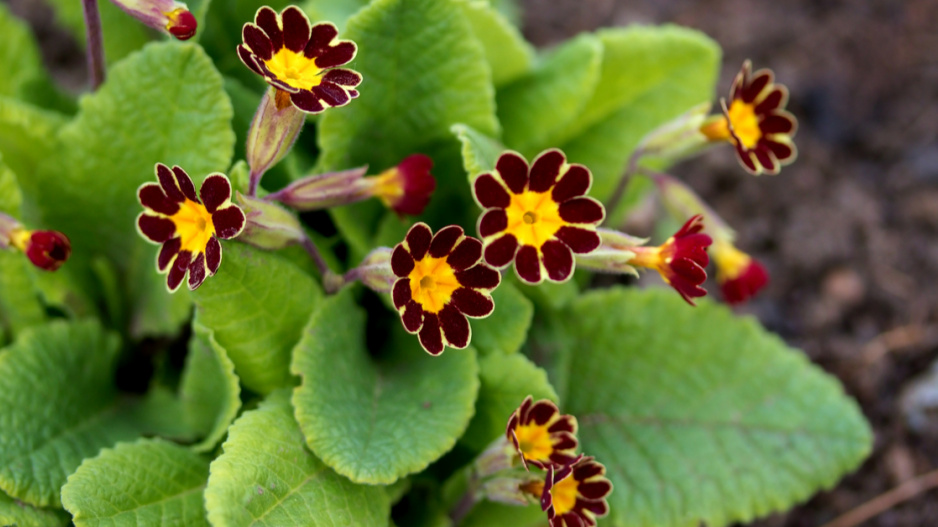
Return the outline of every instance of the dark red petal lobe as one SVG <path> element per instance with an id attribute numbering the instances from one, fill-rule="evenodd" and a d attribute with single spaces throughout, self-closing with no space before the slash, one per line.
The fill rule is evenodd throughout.
<path id="1" fill-rule="evenodd" d="M 351 98 L 356 98 L 359 96 L 359 92 L 358 91 L 353 89 L 349 89 L 348 92 Z"/>
<path id="2" fill-rule="evenodd" d="M 337 44 L 325 50 L 316 57 L 315 64 L 321 68 L 329 68 L 343 65 L 348 63 L 355 57 L 357 50 L 356 44 L 346 41 Z"/>
<path id="3" fill-rule="evenodd" d="M 732 100 L 741 99 L 744 88 L 749 84 L 749 79 L 751 71 L 751 64 L 747 59 L 743 64 L 740 70 L 735 77 L 731 89 L 731 95 L 730 97 Z"/>
<path id="4" fill-rule="evenodd" d="M 184 279 L 190 263 L 192 255 L 189 251 L 181 251 L 176 258 L 171 268 L 167 277 L 167 284 L 170 290 L 171 291 L 175 291 L 181 284 Z"/>
<path id="5" fill-rule="evenodd" d="M 137 223 L 142 234 L 155 243 L 162 243 L 167 241 L 175 235 L 176 231 L 175 225 L 170 219 L 149 215 L 144 213 L 138 216 Z"/>
<path id="6" fill-rule="evenodd" d="M 770 70 L 761 70 L 756 72 L 751 81 L 742 89 L 742 99 L 748 103 L 753 103 L 761 92 L 772 82 L 773 76 Z"/>
<path id="7" fill-rule="evenodd" d="M 569 226 L 564 226 L 557 231 L 554 236 L 563 242 L 574 252 L 578 254 L 585 254 L 594 250 L 600 246 L 601 242 L 601 238 L 595 231 Z"/>
<path id="8" fill-rule="evenodd" d="M 771 154 L 771 151 L 766 147 L 762 145 L 758 145 L 753 150 L 754 153 L 758 162 L 768 174 L 777 174 L 780 170 L 780 166 Z"/>
<path id="9" fill-rule="evenodd" d="M 524 191 L 528 182 L 528 173 L 529 169 L 526 160 L 519 154 L 512 152 L 506 152 L 499 157 L 496 164 L 496 169 L 511 192 L 518 194 Z"/>
<path id="10" fill-rule="evenodd" d="M 518 275 L 522 280 L 530 284 L 539 284 L 542 280 L 538 253 L 535 247 L 528 245 L 522 245 L 515 256 L 515 268 Z"/>
<path id="11" fill-rule="evenodd" d="M 534 161 L 531 167 L 528 189 L 535 192 L 547 192 L 554 186 L 560 173 L 560 170 L 565 161 L 565 156 L 559 150 L 553 149 L 540 154 Z"/>
<path id="12" fill-rule="evenodd" d="M 763 265 L 754 259 L 752 259 L 749 265 L 736 279 L 727 281 L 721 284 L 721 290 L 726 301 L 731 304 L 736 304 L 743 303 L 747 301 L 756 294 L 768 283 L 769 277 L 767 272 Z"/>
<path id="13" fill-rule="evenodd" d="M 348 103 L 351 99 L 344 89 L 333 83 L 324 81 L 320 85 L 313 87 L 311 91 L 322 101 L 327 105 L 331 107 L 339 107 Z"/>
<path id="14" fill-rule="evenodd" d="M 398 244 L 393 250 L 391 258 L 391 264 L 392 270 L 397 277 L 403 278 L 408 276 L 413 270 L 415 266 L 415 263 L 409 252 L 404 248 L 402 244 Z"/>
<path id="15" fill-rule="evenodd" d="M 527 423 L 532 421 L 539 425 L 545 425 L 550 419 L 550 418 L 559 412 L 558 408 L 552 403 L 545 400 L 540 400 L 533 405 L 530 411 Z"/>
<path id="16" fill-rule="evenodd" d="M 480 218 L 478 228 L 480 236 L 487 237 L 504 231 L 507 227 L 507 215 L 504 209 L 493 209 L 483 214 Z"/>
<path id="17" fill-rule="evenodd" d="M 309 91 L 300 91 L 291 94 L 291 101 L 295 107 L 302 111 L 310 113 L 318 113 L 324 111 L 325 107 L 319 99 L 317 95 Z"/>
<path id="18" fill-rule="evenodd" d="M 470 237 L 466 237 L 453 249 L 446 261 L 456 272 L 465 270 L 473 266 L 479 262 L 482 256 L 482 243 L 477 239 Z"/>
<path id="19" fill-rule="evenodd" d="M 548 428 L 548 432 L 553 433 L 566 432 L 575 433 L 577 428 L 574 419 L 568 415 L 563 416 Z"/>
<path id="20" fill-rule="evenodd" d="M 188 286 L 190 290 L 194 290 L 200 286 L 206 277 L 207 274 L 205 264 L 205 257 L 204 253 L 199 253 L 189 266 L 189 271 Z"/>
<path id="21" fill-rule="evenodd" d="M 424 311 L 416 301 L 409 300 L 405 305 L 402 315 L 402 322 L 405 329 L 410 333 L 416 333 L 421 327 L 424 321 Z"/>
<path id="22" fill-rule="evenodd" d="M 490 243 L 485 248 L 484 255 L 486 263 L 497 268 L 502 268 L 508 265 L 515 257 L 518 247 L 518 243 L 516 237 L 511 234 L 507 234 Z"/>
<path id="23" fill-rule="evenodd" d="M 549 279 L 556 282 L 561 282 L 566 280 L 571 276 L 574 264 L 573 255 L 570 249 L 562 242 L 555 240 L 549 240 L 542 245 L 541 250 L 543 257 L 543 262 Z"/>
<path id="24" fill-rule="evenodd" d="M 143 206 L 153 211 L 166 215 L 174 215 L 179 209 L 178 203 L 169 199 L 163 191 L 160 185 L 153 183 L 142 185 L 138 191 L 138 199 Z"/>
<path id="25" fill-rule="evenodd" d="M 214 275 L 220 266 L 222 258 L 222 249 L 219 241 L 214 236 L 209 239 L 206 248 L 206 265 L 210 275 Z"/>
<path id="26" fill-rule="evenodd" d="M 454 307 L 467 316 L 478 318 L 490 315 L 494 309 L 494 303 L 491 298 L 467 287 L 462 287 L 453 292 L 450 302 Z"/>
<path id="27" fill-rule="evenodd" d="M 766 147 L 770 149 L 779 161 L 783 162 L 794 156 L 794 149 L 789 145 L 784 143 L 773 141 L 763 139 Z"/>
<path id="28" fill-rule="evenodd" d="M 281 17 L 283 29 L 285 47 L 297 53 L 303 52 L 310 38 L 310 27 L 309 22 L 305 14 L 297 6 L 290 6 L 281 11 Z"/>
<path id="29" fill-rule="evenodd" d="M 274 53 L 283 47 L 283 34 L 278 21 L 277 13 L 270 7 L 264 6 L 259 9 L 255 16 L 255 24 L 265 32 L 271 43 Z"/>
<path id="30" fill-rule="evenodd" d="M 759 170 L 753 159 L 754 156 L 740 144 L 736 144 L 737 157 L 739 161 L 745 169 L 754 174 L 758 174 Z"/>
<path id="31" fill-rule="evenodd" d="M 524 400 L 521 406 L 519 407 L 518 412 L 521 417 L 522 422 L 527 423 L 528 421 L 527 415 L 530 409 L 533 404 L 533 396 L 528 395 Z"/>
<path id="32" fill-rule="evenodd" d="M 244 44 L 248 47 L 254 55 L 263 60 L 270 60 L 273 56 L 273 48 L 272 43 L 265 32 L 257 26 L 252 24 L 245 24 L 242 31 L 243 40 Z"/>
<path id="33" fill-rule="evenodd" d="M 578 443 L 575 437 L 571 433 L 565 432 L 560 432 L 558 433 L 553 433 L 557 435 L 556 439 L 553 443 L 553 448 L 556 450 L 567 450 L 576 448 Z"/>
<path id="34" fill-rule="evenodd" d="M 691 260 L 686 258 L 674 259 L 670 264 L 671 269 L 679 276 L 691 283 L 697 285 L 702 284 L 706 279 L 706 272 L 702 266 Z"/>
<path id="35" fill-rule="evenodd" d="M 264 75 L 263 71 L 257 66 L 251 53 L 242 43 L 237 46 L 237 51 L 238 55 L 242 62 L 254 72 L 259 75 Z"/>
<path id="36" fill-rule="evenodd" d="M 774 134 L 779 133 L 784 134 L 791 133 L 795 127 L 794 121 L 788 116 L 781 114 L 770 114 L 763 119 L 759 125 L 760 130 L 765 134 Z"/>
<path id="37" fill-rule="evenodd" d="M 177 186 L 175 176 L 169 167 L 160 163 L 157 163 L 156 168 L 156 173 L 161 187 L 169 200 L 176 202 L 181 203 L 185 200 L 185 197 Z"/>
<path id="38" fill-rule="evenodd" d="M 492 174 L 482 174 L 476 178 L 473 184 L 473 189 L 476 199 L 483 208 L 494 208 L 503 209 L 509 206 L 510 202 L 510 196 L 502 184 L 500 184 Z"/>
<path id="39" fill-rule="evenodd" d="M 592 512 L 598 516 L 605 516 L 609 511 L 608 505 L 606 501 L 583 501 L 582 504 L 583 508 Z"/>
<path id="40" fill-rule="evenodd" d="M 432 240 L 432 230 L 424 223 L 416 223 L 410 229 L 405 237 L 405 242 L 407 243 L 409 251 L 414 260 L 418 261 L 422 260 L 428 251 Z"/>
<path id="41" fill-rule="evenodd" d="M 172 238 L 163 244 L 157 259 L 157 267 L 160 272 L 164 272 L 169 266 L 178 253 L 181 247 L 181 238 Z"/>
<path id="42" fill-rule="evenodd" d="M 412 300 L 412 296 L 410 284 L 410 280 L 407 278 L 402 278 L 395 281 L 392 291 L 392 300 L 395 308 L 400 309 Z"/>
<path id="43" fill-rule="evenodd" d="M 577 488 L 578 493 L 587 499 L 594 500 L 601 499 L 611 492 L 612 487 L 609 481 L 600 479 L 598 481 L 581 483 Z"/>
<path id="44" fill-rule="evenodd" d="M 464 271 L 458 271 L 454 274 L 457 280 L 463 286 L 474 289 L 494 289 L 500 282 L 501 276 L 499 272 L 487 266 L 479 264 Z"/>
<path id="45" fill-rule="evenodd" d="M 329 71 L 323 75 L 323 82 L 330 82 L 345 87 L 352 88 L 358 86 L 362 81 L 362 76 L 357 72 L 352 70 L 337 68 Z M 353 98 L 358 96 L 357 92 L 349 94 Z"/>
<path id="46" fill-rule="evenodd" d="M 459 312 L 456 308 L 448 304 L 439 313 L 439 319 L 444 336 L 449 345 L 458 349 L 463 349 L 468 345 L 470 338 L 471 332 L 469 323 L 465 316 Z"/>
<path id="47" fill-rule="evenodd" d="M 779 87 L 775 87 L 760 103 L 758 103 L 754 110 L 757 115 L 763 115 L 782 106 L 786 98 L 786 94 L 783 88 Z"/>
<path id="48" fill-rule="evenodd" d="M 603 206 L 597 201 L 588 197 L 581 197 L 568 200 L 560 204 L 559 209 L 559 215 L 565 221 L 572 223 L 598 223 L 604 218 L 605 214 Z"/>
<path id="49" fill-rule="evenodd" d="M 243 212 L 235 205 L 216 210 L 212 215 L 212 220 L 218 237 L 222 239 L 230 239 L 236 237 L 243 230 L 245 222 L 245 217 Z"/>
<path id="50" fill-rule="evenodd" d="M 206 209 L 209 213 L 214 213 L 217 209 L 220 206 L 231 197 L 231 187 L 229 181 L 225 176 L 218 174 L 212 174 L 205 179 L 200 189 L 200 197 Z"/>
<path id="51" fill-rule="evenodd" d="M 304 50 L 304 55 L 308 58 L 318 57 L 328 50 L 329 45 L 338 34 L 337 28 L 331 23 L 326 22 L 317 24 L 312 27 L 309 41 Z M 325 67 L 317 62 L 315 63 L 321 68 Z"/>
<path id="52" fill-rule="evenodd" d="M 179 166 L 174 166 L 172 170 L 179 188 L 187 199 L 198 203 L 199 201 L 196 195 L 196 192 L 192 181 L 188 174 Z"/>
<path id="53" fill-rule="evenodd" d="M 442 337 L 442 333 L 439 319 L 436 314 L 425 313 L 423 325 L 419 333 L 419 340 L 424 349 L 432 355 L 436 356 L 443 352 L 444 348 Z"/>
<path id="54" fill-rule="evenodd" d="M 454 225 L 450 225 L 440 230 L 433 236 L 429 250 L 430 256 L 436 258 L 442 258 L 450 254 L 459 239 L 463 236 L 464 232 L 462 228 Z"/>
<path id="55" fill-rule="evenodd" d="M 573 478 L 579 481 L 584 481 L 590 478 L 604 473 L 604 467 L 598 462 L 594 461 L 592 457 L 584 458 L 581 462 L 573 466 Z"/>
<path id="56" fill-rule="evenodd" d="M 590 173 L 586 168 L 581 165 L 572 165 L 560 179 L 555 186 L 552 192 L 552 199 L 556 202 L 561 203 L 576 197 L 582 196 L 590 189 L 592 177 Z"/>

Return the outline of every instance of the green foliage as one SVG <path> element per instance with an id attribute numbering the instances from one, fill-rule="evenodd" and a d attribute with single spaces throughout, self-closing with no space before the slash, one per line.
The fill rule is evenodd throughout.
<path id="1" fill-rule="evenodd" d="M 472 344 L 481 354 L 510 353 L 516 352 L 525 342 L 534 312 L 534 308 L 532 304 L 516 287 L 509 283 L 504 283 L 494 290 L 492 296 L 495 303 L 498 315 L 472 321 Z"/>
<path id="2" fill-rule="evenodd" d="M 68 515 L 62 511 L 36 508 L 17 501 L 0 492 L 0 525 L 20 527 L 63 527 L 69 524 Z"/>
<path id="3" fill-rule="evenodd" d="M 235 366 L 235 370 L 246 387 L 260 393 L 267 393 L 290 383 L 289 373 L 290 351 L 300 339 L 303 326 L 321 299 L 321 289 L 313 279 L 277 254 L 259 250 L 243 244 L 229 243 L 224 246 L 223 264 L 216 276 L 209 280 L 192 295 L 197 308 L 200 323 L 214 332 L 214 339 L 224 349 Z"/>
<path id="4" fill-rule="evenodd" d="M 23 255 L 12 251 L 0 251 L 0 320 L 5 331 L 13 335 L 30 326 L 43 322 L 46 318 L 44 308 L 39 299 L 39 293 L 35 285 L 33 272 L 30 263 Z M 20 216 L 20 204 L 21 198 L 14 174 L 0 160 L 0 212 L 16 217 Z"/>
<path id="5" fill-rule="evenodd" d="M 568 315 L 573 339 L 580 344 L 571 361 L 571 382 L 563 409 L 578 416 L 582 450 L 604 462 L 615 488 L 610 500 L 612 526 L 645 526 L 728 525 L 787 508 L 822 488 L 829 488 L 845 473 L 855 469 L 871 449 L 871 433 L 855 403 L 846 397 L 840 384 L 751 320 L 736 320 L 728 309 L 706 302 L 692 310 L 674 292 L 614 290 L 587 294 L 573 304 Z"/>
<path id="6" fill-rule="evenodd" d="M 355 304 L 350 291 L 346 290 L 323 302 L 311 319 L 295 352 L 292 372 L 302 377 L 302 383 L 293 394 L 296 415 L 310 448 L 331 468 L 355 482 L 374 484 L 389 484 L 406 475 L 420 471 L 451 448 L 469 423 L 479 386 L 476 354 L 473 349 L 448 350 L 438 357 L 428 356 L 413 338 L 397 326 L 385 355 L 378 362 L 372 359 L 365 345 L 365 315 Z"/>
<path id="7" fill-rule="evenodd" d="M 304 10 L 313 21 L 330 21 L 337 25 L 342 32 L 349 18 L 369 4 L 369 0 L 307 0 L 302 6 Z"/>
<path id="8" fill-rule="evenodd" d="M 531 68 L 534 56 L 534 48 L 524 40 L 519 30 L 510 23 L 504 15 L 489 5 L 488 0 L 469 0 L 462 4 L 463 12 L 471 24 L 474 35 L 482 44 L 486 59 L 491 69 L 493 85 L 497 88 L 525 74 Z"/>
<path id="9" fill-rule="evenodd" d="M 16 19 L 5 5 L 0 5 L 0 32 L 4 37 L 4 44 L 0 49 L 0 67 L 5 73 L 0 79 L 0 96 L 9 97 L 21 97 L 26 94 L 25 89 L 33 82 L 43 77 L 43 71 L 38 47 L 26 24 Z"/>
<path id="10" fill-rule="evenodd" d="M 272 393 L 257 409 L 247 412 L 235 422 L 223 447 L 224 453 L 212 462 L 208 484 L 205 493 L 205 502 L 211 524 L 216 527 L 270 526 L 302 524 L 320 527 L 371 526 L 380 527 L 386 525 L 390 506 L 383 488 L 355 484 L 335 473 L 305 447 L 303 436 L 294 420 L 287 391 Z"/>
<path id="11" fill-rule="evenodd" d="M 103 32 L 106 36 L 103 43 L 105 56 L 109 65 L 113 65 L 131 53 L 139 49 L 149 42 L 155 33 L 116 6 L 111 1 L 104 2 L 98 1 Z M 81 3 L 70 0 L 51 0 L 47 1 L 55 8 L 56 20 L 72 32 L 77 44 L 84 48 L 86 44 L 85 27 Z"/>
<path id="12" fill-rule="evenodd" d="M 461 152 L 464 168 L 469 177 L 470 182 L 481 173 L 493 170 L 498 157 L 506 148 L 495 140 L 464 124 L 456 124 L 451 127 L 452 133 L 456 135 L 462 146 Z"/>
<path id="13" fill-rule="evenodd" d="M 186 527 L 208 526 L 203 505 L 202 492 L 207 483 L 209 464 L 207 460 L 183 447 L 158 439 L 142 439 L 132 443 L 121 443 L 111 449 L 105 449 L 96 457 L 86 460 L 68 479 L 62 490 L 62 504 L 70 512 L 77 527 L 158 525 Z"/>

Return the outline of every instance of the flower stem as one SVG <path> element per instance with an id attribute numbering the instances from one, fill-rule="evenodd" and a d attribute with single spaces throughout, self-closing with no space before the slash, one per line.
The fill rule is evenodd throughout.
<path id="1" fill-rule="evenodd" d="M 476 493 L 476 485 L 475 478 L 473 478 L 466 492 L 456 504 L 450 512 L 449 515 L 454 526 L 459 526 L 464 518 L 469 514 L 476 504 L 478 500 Z"/>
<path id="2" fill-rule="evenodd" d="M 607 217 L 612 215 L 619 204 L 627 188 L 628 184 L 632 177 L 638 169 L 638 163 L 644 154 L 644 150 L 640 147 L 635 149 L 629 159 L 628 165 L 612 195 L 608 200 L 605 205 Z"/>
<path id="3" fill-rule="evenodd" d="M 309 236 L 305 235 L 302 243 L 303 247 L 313 260 L 321 275 L 324 289 L 327 294 L 332 294 L 338 291 L 345 283 L 343 276 L 333 272 L 329 267 L 318 248 Z"/>
<path id="4" fill-rule="evenodd" d="M 82 0 L 84 18 L 86 26 L 87 38 L 87 59 L 91 82 L 91 90 L 95 92 L 105 79 L 105 65 L 103 45 L 103 36 L 100 17 L 97 0 Z"/>
<path id="5" fill-rule="evenodd" d="M 249 179 L 248 196 L 255 197 L 256 195 L 260 180 L 263 175 L 263 172 L 256 172 L 252 170 Z M 267 198 L 269 202 L 277 198 Z"/>

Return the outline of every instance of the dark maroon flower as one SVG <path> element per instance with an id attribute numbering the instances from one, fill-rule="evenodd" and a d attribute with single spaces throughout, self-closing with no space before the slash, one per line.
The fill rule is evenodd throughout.
<path id="1" fill-rule="evenodd" d="M 371 192 L 400 216 L 408 215 L 413 216 L 421 215 L 436 188 L 436 180 L 430 172 L 433 166 L 433 160 L 424 154 L 414 154 L 407 157 L 396 166 L 372 178 L 366 178 L 366 182 L 371 180 Z"/>
<path id="2" fill-rule="evenodd" d="M 713 245 L 714 259 L 717 269 L 717 281 L 720 286 L 724 299 L 731 304 L 745 303 L 767 285 L 769 278 L 767 271 L 761 263 L 728 242 L 721 241 Z"/>
<path id="3" fill-rule="evenodd" d="M 559 468 L 553 466 L 549 467 L 541 497 L 541 506 L 548 514 L 550 527 L 594 527 L 597 523 L 595 518 L 605 516 L 610 511 L 606 499 L 613 489 L 611 482 L 605 476 L 605 467 L 590 457 L 581 457 L 572 464 Z"/>
<path id="4" fill-rule="evenodd" d="M 548 400 L 540 400 L 535 403 L 532 397 L 528 395 L 518 409 L 513 412 L 506 427 L 506 436 L 513 444 L 525 467 L 530 463 L 540 468 L 545 468 L 551 465 L 563 466 L 572 463 L 576 458 L 575 451 L 578 445 L 575 435 L 577 431 L 577 419 L 571 415 L 562 415 L 556 405 Z"/>
<path id="5" fill-rule="evenodd" d="M 49 230 L 28 230 L 20 228 L 11 231 L 8 244 L 24 253 L 35 267 L 48 271 L 55 271 L 65 263 L 71 254 L 71 247 L 69 238 L 61 232 Z"/>
<path id="6" fill-rule="evenodd" d="M 207 276 L 213 276 L 221 264 L 222 250 L 218 238 L 230 239 L 239 235 L 245 227 L 245 216 L 239 207 L 231 203 L 231 186 L 227 177 L 219 173 L 210 174 L 203 183 L 197 197 L 192 180 L 182 168 L 175 166 L 171 169 L 165 165 L 158 163 L 155 170 L 160 184 L 148 183 L 138 188 L 138 199 L 146 210 L 137 217 L 137 225 L 139 232 L 150 241 L 162 245 L 157 261 L 157 268 L 160 273 L 168 272 L 167 284 L 170 291 L 176 291 L 188 273 L 188 286 L 191 291 L 198 288 Z"/>
<path id="7" fill-rule="evenodd" d="M 628 249 L 636 254 L 629 262 L 630 265 L 649 268 L 657 270 L 665 281 L 681 294 L 689 304 L 695 305 L 692 299 L 706 295 L 706 290 L 701 287 L 707 276 L 705 269 L 709 262 L 707 250 L 714 240 L 708 235 L 703 233 L 703 217 L 695 214 L 678 231 L 663 244 L 657 247 L 633 247 Z"/>
<path id="8" fill-rule="evenodd" d="M 798 153 L 792 140 L 797 130 L 797 119 L 785 109 L 788 99 L 788 91 L 785 86 L 774 82 L 774 73 L 769 69 L 763 69 L 751 74 L 751 62 L 746 60 L 735 79 L 730 92 L 730 104 L 722 116 L 714 116 L 701 127 L 701 132 L 712 141 L 727 141 L 735 146 L 738 158 L 743 167 L 752 174 L 777 174 L 783 166 L 790 164 L 796 159 Z"/>
<path id="9" fill-rule="evenodd" d="M 471 331 L 467 317 L 485 318 L 495 309 L 490 293 L 501 281 L 497 271 L 481 262 L 482 246 L 480 240 L 465 236 L 463 229 L 457 226 L 448 226 L 434 234 L 425 223 L 417 223 L 410 228 L 403 242 L 394 247 L 391 257 L 391 267 L 397 279 L 392 287 L 392 299 L 401 316 L 404 327 L 408 332 L 419 335 L 419 342 L 430 355 L 440 355 L 445 347 L 464 348 L 470 343 Z"/>
<path id="10" fill-rule="evenodd" d="M 257 11 L 254 22 L 245 24 L 242 31 L 243 43 L 237 47 L 238 54 L 244 64 L 278 90 L 277 107 L 284 107 L 288 100 L 298 109 L 310 113 L 319 113 L 330 107 L 341 107 L 360 94 L 355 88 L 361 83 L 362 77 L 357 71 L 337 67 L 352 61 L 358 51 L 355 42 L 337 40 L 338 30 L 332 23 L 324 22 L 312 26 L 304 12 L 296 6 L 289 6 L 279 14 L 269 7 L 264 6 Z"/>
<path id="11" fill-rule="evenodd" d="M 586 195 L 592 183 L 591 171 L 581 165 L 567 163 L 565 155 L 560 150 L 550 149 L 537 156 L 530 167 L 524 157 L 515 152 L 505 152 L 499 157 L 494 171 L 478 176 L 473 184 L 474 198 L 485 211 L 479 220 L 478 230 L 484 245 L 485 262 L 497 268 L 503 268 L 514 262 L 515 270 L 520 279 L 529 284 L 537 284 L 546 279 L 555 282 L 562 282 L 571 278 L 575 267 L 574 254 L 587 254 L 600 246 L 600 239 L 595 229 L 605 216 L 603 205 Z"/>

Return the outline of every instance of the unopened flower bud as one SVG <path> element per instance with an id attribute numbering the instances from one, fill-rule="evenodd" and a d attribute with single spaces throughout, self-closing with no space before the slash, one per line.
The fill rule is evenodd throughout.
<path id="1" fill-rule="evenodd" d="M 363 260 L 359 266 L 350 271 L 349 279 L 358 279 L 366 286 L 375 291 L 381 293 L 387 293 L 391 291 L 393 285 L 397 278 L 392 269 L 391 264 L 391 259 L 392 249 L 385 247 L 379 247 L 368 254 Z"/>
<path id="2" fill-rule="evenodd" d="M 251 194 L 255 192 L 261 176 L 269 169 L 278 163 L 289 152 L 296 140 L 305 121 L 305 114 L 288 103 L 284 105 L 278 104 L 279 91 L 272 88 L 266 91 L 254 116 L 249 129 L 246 147 L 246 155 L 251 175 Z"/>
<path id="3" fill-rule="evenodd" d="M 188 40 L 195 35 L 197 28 L 197 20 L 184 3 L 171 0 L 111 0 L 114 4 L 149 27 L 166 33 L 180 40 Z"/>
<path id="4" fill-rule="evenodd" d="M 28 230 L 14 218 L 0 212 L 0 249 L 15 249 L 25 254 L 34 266 L 47 271 L 55 271 L 65 263 L 71 254 L 71 246 L 68 237 L 61 232 L 49 230 Z"/>
<path id="5" fill-rule="evenodd" d="M 243 232 L 239 236 L 240 240 L 262 249 L 275 250 L 297 243 L 301 243 L 306 238 L 299 221 L 292 213 L 273 203 L 257 198 L 244 196 L 239 191 L 236 195 L 238 204 L 247 218 Z"/>

